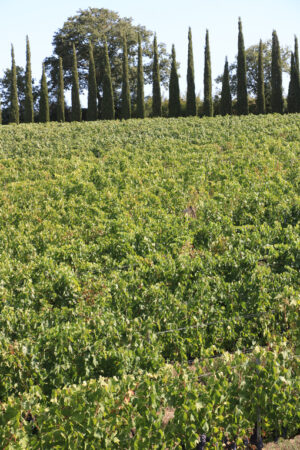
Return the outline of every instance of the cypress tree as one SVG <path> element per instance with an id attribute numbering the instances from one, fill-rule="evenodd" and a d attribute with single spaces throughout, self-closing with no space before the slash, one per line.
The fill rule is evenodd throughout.
<path id="1" fill-rule="evenodd" d="M 161 95 L 160 86 L 160 79 L 159 62 L 158 55 L 157 38 L 155 33 L 153 44 L 153 85 L 152 108 L 152 113 L 153 117 L 158 117 L 162 115 Z"/>
<path id="2" fill-rule="evenodd" d="M 92 121 L 96 121 L 97 119 L 97 92 L 96 73 L 94 60 L 93 49 L 91 42 L 89 44 L 89 63 L 88 86 L 88 103 L 87 120 Z"/>
<path id="3" fill-rule="evenodd" d="M 11 92 L 10 113 L 10 117 L 9 119 L 10 123 L 14 123 L 19 124 L 19 106 L 18 101 L 17 82 L 16 67 L 15 62 L 14 49 L 12 44 L 11 49 L 12 66 L 11 69 Z"/>
<path id="4" fill-rule="evenodd" d="M 195 116 L 197 111 L 196 110 L 196 97 L 195 92 L 194 69 L 193 50 L 192 41 L 192 37 L 191 28 L 189 28 L 188 35 L 188 56 L 187 79 L 187 88 L 186 111 L 186 116 Z"/>
<path id="5" fill-rule="evenodd" d="M 31 56 L 29 40 L 28 36 L 26 36 L 26 62 L 25 85 L 25 102 L 24 121 L 28 123 L 30 123 L 34 122 L 33 98 L 32 91 L 32 83 L 31 60 Z"/>
<path id="6" fill-rule="evenodd" d="M 212 91 L 211 68 L 210 50 L 209 43 L 209 34 L 208 30 L 206 30 L 205 47 L 205 53 L 204 76 L 204 100 L 203 111 L 205 116 L 209 116 L 209 117 L 213 116 L 213 110 Z"/>
<path id="7" fill-rule="evenodd" d="M 141 37 L 139 33 L 138 38 L 138 62 L 137 83 L 137 114 L 136 114 L 138 118 L 144 118 L 145 116 L 144 92 L 144 76 L 143 69 L 142 52 Z"/>
<path id="8" fill-rule="evenodd" d="M 1 100 L 1 96 L 0 98 L 0 126 L 2 123 L 2 115 Z"/>
<path id="9" fill-rule="evenodd" d="M 40 99 L 39 108 L 40 106 L 39 113 L 39 121 L 42 122 L 49 122 L 50 118 L 49 107 L 48 90 L 45 72 L 45 68 L 43 63 L 42 69 L 41 88 L 40 95 Z"/>
<path id="10" fill-rule="evenodd" d="M 179 80 L 178 78 L 175 47 L 173 43 L 172 48 L 172 57 L 170 77 L 169 88 L 169 103 L 168 107 L 169 111 L 169 117 L 176 117 L 180 116 L 181 109 L 180 100 Z"/>
<path id="11" fill-rule="evenodd" d="M 115 115 L 114 106 L 114 101 L 112 84 L 111 75 L 111 71 L 109 59 L 108 52 L 107 42 L 105 40 L 104 47 L 104 63 L 105 67 L 104 68 L 103 87 L 103 91 L 102 114 L 102 118 L 105 120 L 110 120 L 114 119 Z"/>
<path id="12" fill-rule="evenodd" d="M 280 50 L 279 41 L 275 29 L 272 34 L 272 54 L 271 77 L 271 100 L 272 112 L 277 113 L 283 113 L 283 103 L 282 80 L 282 68 Z"/>
<path id="13" fill-rule="evenodd" d="M 79 84 L 78 72 L 76 51 L 74 43 L 73 44 L 73 56 L 72 77 L 72 113 L 71 115 L 72 121 L 81 121 L 81 107 L 80 103 Z"/>
<path id="14" fill-rule="evenodd" d="M 258 69 L 257 90 L 257 94 L 256 105 L 257 113 L 260 114 L 265 114 L 266 110 L 265 96 L 264 85 L 264 78 L 263 59 L 263 55 L 262 42 L 261 39 L 259 45 L 258 65 Z"/>
<path id="15" fill-rule="evenodd" d="M 223 116 L 232 114 L 232 100 L 230 87 L 229 78 L 229 73 L 228 62 L 227 57 L 226 57 L 222 82 L 222 89 L 221 96 L 220 111 Z"/>
<path id="16" fill-rule="evenodd" d="M 290 76 L 290 80 L 288 92 L 288 112 L 290 113 L 294 113 L 298 112 L 299 94 L 299 78 L 296 66 L 296 60 L 295 56 L 292 52 L 291 55 L 291 61 Z"/>
<path id="17" fill-rule="evenodd" d="M 238 50 L 237 73 L 237 115 L 246 115 L 249 113 L 247 93 L 246 67 L 246 61 L 244 41 L 242 29 L 242 25 L 241 18 L 239 18 L 238 25 L 239 30 L 238 37 Z"/>
<path id="18" fill-rule="evenodd" d="M 63 70 L 63 66 L 62 59 L 63 58 L 59 57 L 59 74 L 58 95 L 57 116 L 57 121 L 60 122 L 65 122 L 65 110 L 64 91 L 64 85 Z"/>
<path id="19" fill-rule="evenodd" d="M 126 37 L 124 37 L 123 42 L 123 62 L 122 83 L 122 87 L 121 102 L 122 100 L 121 109 L 121 118 L 124 119 L 129 119 L 131 116 L 131 107 L 130 90 L 129 86 L 128 65 L 128 61 L 127 44 Z"/>
<path id="20" fill-rule="evenodd" d="M 296 105 L 297 111 L 295 112 L 300 112 L 300 78 L 299 59 L 298 44 L 298 40 L 296 36 L 295 37 L 294 56 L 295 70 L 294 68 L 296 75 L 295 73 L 296 79 L 296 89 L 297 107 Z"/>

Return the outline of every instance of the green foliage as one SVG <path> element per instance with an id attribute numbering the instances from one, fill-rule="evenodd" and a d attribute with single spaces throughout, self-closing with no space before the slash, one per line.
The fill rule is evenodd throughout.
<path id="1" fill-rule="evenodd" d="M 24 121 L 28 123 L 34 122 L 33 96 L 32 89 L 32 84 L 31 61 L 31 56 L 29 40 L 28 36 L 26 36 L 26 65 L 25 82 L 26 86 L 25 95 L 25 106 Z"/>
<path id="2" fill-rule="evenodd" d="M 249 113 L 248 104 L 247 90 L 246 67 L 246 58 L 245 51 L 243 34 L 242 29 L 242 23 L 239 17 L 238 28 L 239 26 L 238 41 L 238 45 L 237 68 L 237 115 L 246 115 Z"/>
<path id="3" fill-rule="evenodd" d="M 41 86 L 40 97 L 39 122 L 49 122 L 50 118 L 49 105 L 48 93 L 48 89 L 46 77 L 44 64 L 43 63 L 42 70 Z"/>
<path id="4" fill-rule="evenodd" d="M 203 112 L 205 116 L 213 117 L 213 110 L 212 91 L 211 68 L 210 50 L 209 45 L 209 33 L 207 29 L 206 31 L 205 44 L 205 52 L 204 59 L 205 57 L 204 68 L 204 97 Z"/>
<path id="5" fill-rule="evenodd" d="M 108 48 L 105 40 L 104 48 L 105 62 L 104 70 L 103 85 L 103 99 L 102 104 L 101 115 L 102 119 L 107 120 L 111 120 L 115 118 L 114 100 L 112 84 L 111 75 L 111 70 L 108 52 Z"/>
<path id="6" fill-rule="evenodd" d="M 77 63 L 77 59 L 75 46 L 73 43 L 73 56 L 72 77 L 72 110 L 71 117 L 72 121 L 76 121 L 80 122 L 81 120 L 81 107 L 80 103 L 79 84 L 78 76 Z"/>
<path id="7" fill-rule="evenodd" d="M 11 57 L 12 61 L 11 70 L 11 77 L 10 82 L 11 86 L 10 93 L 11 94 L 10 101 L 10 123 L 14 123 L 19 124 L 19 106 L 18 101 L 17 82 L 16 67 L 15 62 L 14 49 L 12 44 L 11 49 Z"/>
<path id="8" fill-rule="evenodd" d="M 282 66 L 281 59 L 279 41 L 275 29 L 272 34 L 272 56 L 271 85 L 272 89 L 271 94 L 271 100 L 272 112 L 279 113 L 283 114 L 283 104 L 282 81 Z"/>
<path id="9" fill-rule="evenodd" d="M 160 76 L 159 57 L 158 53 L 157 38 L 155 34 L 153 44 L 153 72 L 152 76 L 153 80 L 152 99 L 152 113 L 153 117 L 158 117 L 162 115 L 161 95 L 160 86 Z"/>
<path id="10" fill-rule="evenodd" d="M 265 114 L 266 110 L 265 98 L 264 81 L 264 73 L 263 54 L 262 41 L 260 40 L 259 46 L 258 67 L 257 91 L 257 96 L 256 103 L 257 113 L 260 114 Z"/>
<path id="11" fill-rule="evenodd" d="M 171 52 L 172 57 L 170 77 L 169 88 L 169 94 L 168 113 L 169 117 L 179 117 L 181 114 L 180 93 L 178 76 L 177 69 L 176 54 L 174 45 L 172 45 L 172 54 Z"/>
<path id="12" fill-rule="evenodd" d="M 57 121 L 60 122 L 64 122 L 65 120 L 65 110 L 64 89 L 64 81 L 63 66 L 63 62 L 61 57 L 59 57 L 59 76 L 57 92 Z"/>
<path id="13" fill-rule="evenodd" d="M 223 78 L 222 83 L 221 99 L 220 106 L 220 111 L 221 115 L 231 115 L 232 113 L 232 102 L 230 86 L 229 80 L 229 76 L 228 61 L 226 56 L 226 58 L 224 68 Z"/>
<path id="14" fill-rule="evenodd" d="M 195 448 L 201 433 L 209 435 L 211 448 L 220 447 L 224 434 L 238 437 L 238 447 L 243 448 L 241 438 L 250 434 L 255 422 L 257 406 L 261 409 L 262 427 L 268 440 L 275 431 L 292 436 L 299 428 L 299 362 L 295 356 L 299 351 L 299 186 L 300 116 L 295 114 L 236 117 L 158 119 L 77 123 L 53 123 L 2 127 L 0 153 L 0 296 L 0 441 L 3 447 L 39 449 L 58 448 Z"/>
<path id="15" fill-rule="evenodd" d="M 187 87 L 186 110 L 186 116 L 195 116 L 197 112 L 196 107 L 195 83 L 194 76 L 194 61 L 193 56 L 192 35 L 191 28 L 189 28 L 188 35 L 188 54 L 187 77 Z"/>
<path id="16" fill-rule="evenodd" d="M 93 47 L 90 41 L 89 46 L 89 63 L 88 86 L 88 105 L 87 118 L 89 121 L 93 121 L 97 120 L 97 92 L 96 73 L 94 60 Z"/>
<path id="17" fill-rule="evenodd" d="M 144 76 L 143 61 L 142 50 L 141 37 L 139 32 L 138 39 L 138 58 L 137 79 L 137 96 L 136 117 L 139 118 L 144 118 L 145 116 L 145 112 L 144 91 Z"/>
<path id="18" fill-rule="evenodd" d="M 128 59 L 127 44 L 126 37 L 124 37 L 123 48 L 123 52 L 122 65 L 123 69 L 122 74 L 122 83 L 121 106 L 121 118 L 124 119 L 130 119 L 131 115 L 131 103 L 129 83 L 128 72 Z"/>

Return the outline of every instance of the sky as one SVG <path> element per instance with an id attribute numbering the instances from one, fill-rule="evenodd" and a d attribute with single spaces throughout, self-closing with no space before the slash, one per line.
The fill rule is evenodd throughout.
<path id="1" fill-rule="evenodd" d="M 41 66 L 44 58 L 51 55 L 53 50 L 52 41 L 55 31 L 62 27 L 67 18 L 76 14 L 78 10 L 90 7 L 109 9 L 118 12 L 121 17 L 132 17 L 135 25 L 139 24 L 157 33 L 158 41 L 166 44 L 170 53 L 172 44 L 175 44 L 177 59 L 180 64 L 180 93 L 185 94 L 186 89 L 187 35 L 189 25 L 192 29 L 195 71 L 196 92 L 203 98 L 204 45 L 205 31 L 209 29 L 212 72 L 213 79 L 223 72 L 225 55 L 232 63 L 237 52 L 238 16 L 242 18 L 245 48 L 258 43 L 260 38 L 264 41 L 271 38 L 273 29 L 277 31 L 281 46 L 293 46 L 295 33 L 300 40 L 300 0 L 162 0 L 152 0 L 148 2 L 140 0 L 16 0 L 0 0 L 1 11 L 0 20 L 0 28 L 2 33 L 0 59 L 0 77 L 2 77 L 4 69 L 11 66 L 10 51 L 13 42 L 17 65 L 25 67 L 25 38 L 29 36 L 31 49 L 33 77 L 39 81 L 41 76 Z M 284 78 L 284 86 L 286 91 L 288 77 Z"/>

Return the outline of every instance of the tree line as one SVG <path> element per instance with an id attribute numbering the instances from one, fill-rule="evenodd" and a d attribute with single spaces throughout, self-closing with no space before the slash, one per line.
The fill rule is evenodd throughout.
<path id="1" fill-rule="evenodd" d="M 84 120 L 94 121 L 100 118 L 104 120 L 136 118 L 144 118 L 146 114 L 144 87 L 146 73 L 143 60 L 142 33 L 145 37 L 145 30 L 138 30 L 137 47 L 137 67 L 135 73 L 135 93 L 130 86 L 130 57 L 128 53 L 128 43 L 132 42 L 130 36 L 126 34 L 126 29 L 121 35 L 121 51 L 112 63 L 109 53 L 108 44 L 105 36 L 101 50 L 102 59 L 101 64 L 101 97 L 99 97 L 99 83 L 97 83 L 97 67 L 95 63 L 95 51 L 92 41 L 88 41 L 88 75 L 87 79 L 88 101 L 87 109 L 82 110 L 80 102 L 80 84 L 78 71 L 77 50 L 73 40 L 71 54 L 71 74 L 68 86 L 71 86 L 71 108 L 68 120 L 81 121 L 84 113 Z M 175 47 L 172 46 L 170 71 L 168 80 L 169 96 L 164 114 L 172 117 L 201 115 L 210 117 L 217 114 L 226 115 L 249 115 L 249 98 L 247 86 L 247 77 L 246 56 L 241 18 L 238 19 L 238 50 L 236 68 L 236 93 L 232 86 L 228 61 L 226 57 L 223 74 L 219 79 L 223 85 L 217 103 L 212 94 L 212 82 L 209 31 L 206 29 L 204 56 L 204 99 L 200 111 L 197 104 L 195 85 L 192 32 L 190 27 L 188 31 L 187 89 L 185 103 L 180 96 L 178 69 Z M 286 108 L 284 104 L 282 81 L 282 67 L 281 52 L 277 32 L 273 30 L 271 46 L 271 66 L 269 98 L 266 94 L 267 86 L 265 78 L 263 44 L 261 40 L 258 47 L 258 59 L 256 63 L 256 95 L 254 107 L 252 98 L 250 111 L 261 115 L 267 112 L 282 113 L 287 112 L 291 113 L 300 112 L 300 84 L 298 42 L 296 37 L 289 67 L 290 77 Z M 35 95 L 38 101 L 38 116 L 36 120 L 40 122 L 48 122 L 51 118 L 63 123 L 66 119 L 65 86 L 64 57 L 59 56 L 57 66 L 51 75 L 55 81 L 55 112 L 51 114 L 45 64 L 43 62 L 40 86 Z M 155 117 L 163 116 L 163 102 L 161 92 L 161 72 L 163 66 L 160 61 L 164 55 L 159 52 L 156 34 L 154 36 L 150 56 L 152 91 L 150 116 Z M 35 122 L 33 86 L 31 70 L 31 56 L 29 40 L 27 35 L 26 40 L 26 50 L 25 91 L 23 121 L 28 123 Z M 13 45 L 11 51 L 11 67 L 9 79 L 10 88 L 9 109 L 9 123 L 19 123 L 20 119 L 17 78 L 17 70 Z M 116 72 L 117 63 L 121 63 L 120 76 L 120 95 L 117 101 L 113 86 L 117 78 L 112 79 L 112 71 Z"/>

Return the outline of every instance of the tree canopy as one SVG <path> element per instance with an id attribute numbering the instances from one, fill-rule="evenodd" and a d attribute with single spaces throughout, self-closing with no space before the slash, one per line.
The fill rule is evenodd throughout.
<path id="1" fill-rule="evenodd" d="M 133 18 L 122 18 L 115 12 L 102 8 L 89 8 L 85 10 L 79 10 L 75 16 L 70 17 L 54 35 L 53 40 L 53 55 L 45 59 L 45 66 L 53 88 L 57 85 L 58 61 L 59 56 L 63 58 L 65 88 L 69 89 L 72 84 L 72 47 L 74 42 L 77 52 L 79 82 L 81 91 L 87 88 L 88 84 L 89 52 L 89 43 L 93 44 L 98 94 L 98 99 L 102 98 L 102 89 L 104 74 L 104 64 L 105 60 L 104 43 L 107 42 L 112 81 L 117 101 L 120 96 L 122 84 L 122 68 L 123 36 L 126 34 L 128 50 L 130 92 L 136 92 L 138 55 L 138 37 L 140 33 L 144 60 L 145 83 L 152 84 L 152 42 L 153 32 L 140 25 L 133 25 Z M 159 44 L 158 49 L 162 84 L 168 84 L 170 61 L 164 44 Z"/>
<path id="2" fill-rule="evenodd" d="M 245 51 L 246 55 L 247 81 L 247 90 L 250 95 L 256 96 L 257 92 L 258 72 L 259 44 L 248 47 Z M 264 66 L 264 81 L 267 86 L 271 84 L 271 72 L 272 50 L 272 40 L 262 42 L 262 47 Z M 236 97 L 237 89 L 237 79 L 236 75 L 237 65 L 237 58 L 229 67 L 230 86 L 232 95 Z M 282 67 L 283 72 L 288 73 L 290 72 L 290 49 L 287 47 L 281 47 L 280 51 L 281 55 Z M 223 73 L 215 79 L 216 83 L 222 83 Z"/>

